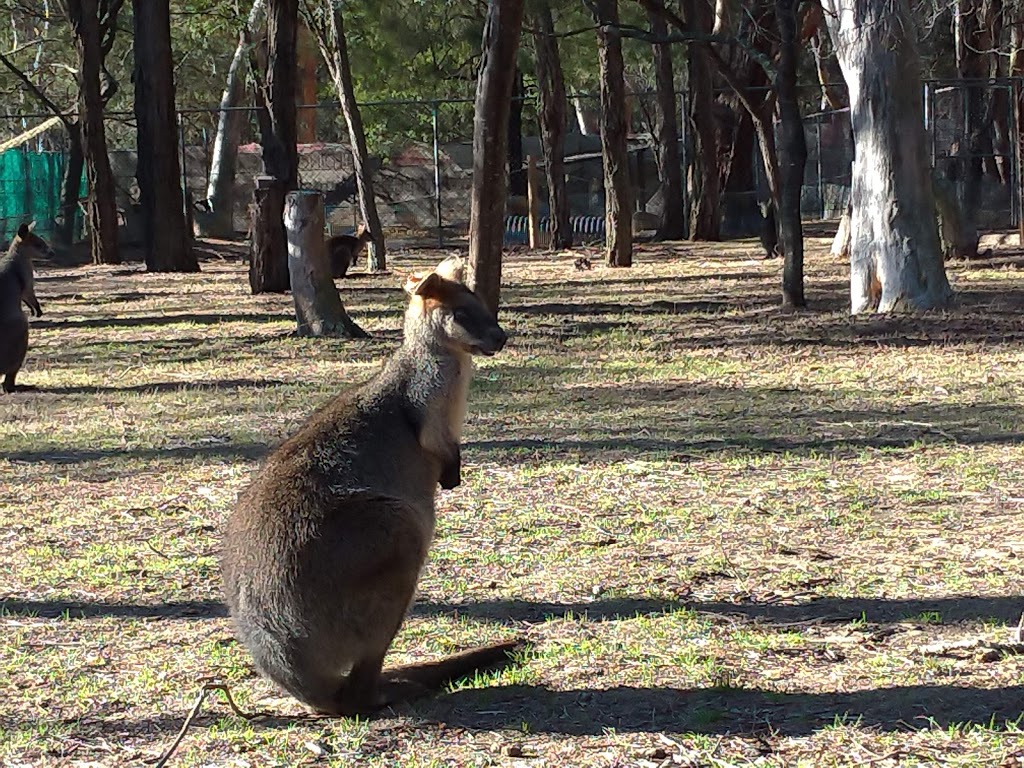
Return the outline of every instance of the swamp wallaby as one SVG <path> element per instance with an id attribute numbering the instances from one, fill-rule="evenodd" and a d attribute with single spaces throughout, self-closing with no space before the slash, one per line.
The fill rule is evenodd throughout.
<path id="1" fill-rule="evenodd" d="M 35 294 L 32 259 L 46 256 L 51 252 L 47 243 L 32 231 L 34 225 L 22 224 L 4 256 L 0 260 L 0 373 L 4 373 L 3 391 L 15 392 L 15 378 L 23 363 L 28 349 L 29 325 L 27 318 L 21 307 L 23 301 L 37 318 L 42 315 L 41 306 Z"/>
<path id="2" fill-rule="evenodd" d="M 356 265 L 360 254 L 368 243 L 372 241 L 372 234 L 364 226 L 360 226 L 355 235 L 344 234 L 331 236 L 326 241 L 327 250 L 333 278 L 344 278 L 350 266 Z"/>
<path id="3" fill-rule="evenodd" d="M 448 259 L 430 273 L 410 277 L 405 287 L 410 296 L 402 345 L 372 380 L 337 397 L 316 413 L 267 459 L 265 466 L 242 493 L 225 529 L 222 564 L 226 598 L 239 638 L 247 646 L 262 674 L 317 711 L 337 715 L 368 713 L 399 700 L 407 700 L 481 668 L 507 662 L 515 642 L 480 648 L 436 662 L 382 671 L 383 659 L 409 608 L 434 532 L 436 487 L 452 488 L 460 484 L 460 439 L 474 354 L 492 355 L 503 348 L 507 336 L 477 296 L 462 284 L 462 261 Z"/>

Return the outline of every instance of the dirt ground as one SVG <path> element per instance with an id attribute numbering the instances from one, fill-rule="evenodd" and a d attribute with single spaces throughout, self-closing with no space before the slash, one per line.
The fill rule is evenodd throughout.
<path id="1" fill-rule="evenodd" d="M 115 267 L 39 265 L 37 287 L 46 315 L 32 321 L 32 348 L 19 382 L 37 389 L 0 397 L 0 766 L 150 766 L 170 747 L 204 682 L 225 682 L 241 710 L 266 714 L 243 719 L 212 691 L 170 759 L 168 766 L 364 765 L 369 766 L 1024 766 L 1024 655 L 1015 631 L 1024 608 L 1024 271 L 1024 251 L 1001 245 L 989 261 L 947 265 L 959 301 L 950 311 L 895 318 L 849 318 L 845 265 L 828 256 L 826 238 L 811 239 L 807 269 L 808 311 L 779 311 L 781 263 L 757 258 L 754 243 L 643 245 L 631 270 L 574 269 L 577 253 L 507 255 L 501 319 L 512 339 L 501 355 L 479 362 L 470 398 L 462 487 L 438 495 L 438 537 L 411 616 L 397 639 L 390 663 L 406 663 L 518 634 L 533 644 L 508 668 L 366 721 L 316 719 L 255 675 L 248 654 L 235 642 L 219 596 L 219 527 L 261 458 L 332 394 L 370 376 L 400 340 L 403 273 L 441 259 L 441 251 L 395 252 L 389 273 L 339 280 L 345 306 L 373 338 L 359 342 L 295 337 L 290 296 L 250 296 L 238 246 L 205 243 L 200 275 L 148 275 L 137 262 Z"/>

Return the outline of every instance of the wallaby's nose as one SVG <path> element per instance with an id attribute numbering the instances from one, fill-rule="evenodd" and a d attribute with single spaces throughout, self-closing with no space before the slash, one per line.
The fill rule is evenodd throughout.
<path id="1" fill-rule="evenodd" d="M 500 351 L 504 346 L 507 341 L 507 335 L 505 331 L 499 327 L 495 327 L 490 334 L 493 341 L 495 352 Z"/>

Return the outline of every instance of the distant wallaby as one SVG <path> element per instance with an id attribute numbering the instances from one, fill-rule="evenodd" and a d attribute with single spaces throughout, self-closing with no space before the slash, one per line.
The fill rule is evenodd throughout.
<path id="1" fill-rule="evenodd" d="M 240 640 L 248 647 L 260 672 L 316 711 L 336 715 L 367 714 L 391 703 L 412 698 L 481 668 L 505 663 L 516 642 L 479 648 L 435 662 L 382 671 L 383 659 L 409 608 L 434 534 L 436 486 L 452 489 L 461 483 L 460 440 L 472 367 L 471 354 L 492 355 L 503 348 L 507 336 L 477 296 L 462 284 L 462 261 L 449 258 L 430 273 L 411 276 L 404 287 L 410 295 L 402 345 L 372 380 L 340 395 L 314 414 L 298 432 L 272 453 L 250 486 L 243 491 L 225 529 L 222 568 L 227 602 Z"/>
<path id="2" fill-rule="evenodd" d="M 37 318 L 42 315 L 41 306 L 35 294 L 32 257 L 41 258 L 51 252 L 47 243 L 32 231 L 34 224 L 22 224 L 4 256 L 0 260 L 0 373 L 4 374 L 3 390 L 8 393 L 15 391 L 15 379 L 25 359 L 28 347 L 29 325 L 27 318 L 21 307 L 23 301 Z"/>
<path id="3" fill-rule="evenodd" d="M 355 235 L 344 234 L 331 236 L 326 243 L 333 278 L 344 278 L 350 266 L 357 265 L 359 256 L 367 244 L 372 241 L 372 234 L 364 226 L 360 226 Z"/>

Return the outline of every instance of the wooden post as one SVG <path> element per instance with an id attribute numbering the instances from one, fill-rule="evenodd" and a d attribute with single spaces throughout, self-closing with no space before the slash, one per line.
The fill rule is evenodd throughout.
<path id="1" fill-rule="evenodd" d="M 548 238 L 542 233 L 540 225 L 540 178 L 535 157 L 531 154 L 527 159 L 527 181 L 529 245 L 532 250 L 546 246 Z"/>
<path id="2" fill-rule="evenodd" d="M 284 205 L 284 224 L 287 235 L 288 266 L 298 326 L 299 336 L 339 336 L 359 338 L 368 336 L 350 318 L 342 305 L 338 291 L 331 277 L 323 234 L 324 226 L 323 194 L 314 190 L 295 190 L 286 195 Z"/>

